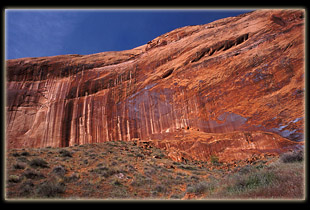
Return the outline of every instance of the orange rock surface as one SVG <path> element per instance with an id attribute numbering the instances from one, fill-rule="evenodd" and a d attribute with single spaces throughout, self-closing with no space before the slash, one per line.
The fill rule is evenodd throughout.
<path id="1" fill-rule="evenodd" d="M 89 55 L 63 55 L 47 57 L 13 59 L 6 62 L 7 75 L 6 92 L 6 142 L 8 148 L 39 147 L 65 147 L 69 145 L 122 140 L 128 141 L 135 140 L 151 141 L 158 146 L 171 151 L 171 156 L 177 160 L 183 157 L 197 159 L 208 159 L 213 154 L 223 159 L 236 159 L 250 156 L 255 153 L 280 152 L 304 143 L 304 84 L 305 66 L 304 10 L 258 10 L 252 12 L 215 21 L 204 25 L 188 26 L 176 29 L 160 36 L 142 46 L 129 50 L 117 52 L 105 52 Z"/>

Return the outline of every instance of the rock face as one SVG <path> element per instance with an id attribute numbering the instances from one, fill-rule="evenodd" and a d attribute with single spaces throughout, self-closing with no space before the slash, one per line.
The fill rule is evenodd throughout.
<path id="1" fill-rule="evenodd" d="M 117 52 L 106 52 L 89 55 L 67 55 L 7 60 L 6 65 L 7 71 L 6 132 L 7 148 L 38 147 L 65 147 L 69 145 L 121 140 L 125 141 L 136 140 L 153 140 L 156 145 L 171 150 L 171 154 L 181 154 L 198 159 L 206 159 L 214 153 L 223 158 L 248 155 L 257 152 L 269 151 L 278 152 L 282 149 L 302 143 L 304 136 L 304 10 L 259 10 L 234 17 L 226 18 L 203 25 L 182 27 L 160 36 L 142 46 L 129 50 Z"/>

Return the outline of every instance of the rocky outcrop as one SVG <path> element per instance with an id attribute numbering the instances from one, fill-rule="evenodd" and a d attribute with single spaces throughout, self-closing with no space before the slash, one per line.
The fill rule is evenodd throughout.
<path id="1" fill-rule="evenodd" d="M 62 147 L 79 144 L 121 140 L 128 141 L 135 139 L 163 141 L 157 145 L 170 141 L 175 142 L 179 134 L 188 131 L 186 138 L 178 140 L 179 149 L 188 153 L 188 147 L 184 146 L 194 131 L 206 137 L 196 142 L 188 142 L 191 147 L 192 155 L 203 159 L 201 149 L 206 150 L 204 158 L 208 158 L 213 151 L 230 151 L 230 147 L 237 150 L 225 153 L 223 157 L 229 154 L 242 154 L 254 147 L 258 150 L 266 147 L 272 151 L 294 145 L 295 141 L 302 142 L 304 137 L 304 10 L 259 10 L 234 17 L 226 18 L 203 25 L 182 27 L 156 38 L 145 45 L 129 50 L 117 52 L 106 52 L 89 55 L 65 55 L 46 57 L 13 59 L 6 62 L 7 75 L 6 91 L 7 95 L 6 106 L 6 138 L 8 148 L 33 147 Z M 250 141 L 246 134 L 250 132 L 253 137 L 253 146 L 246 143 Z M 209 143 L 209 138 L 216 138 L 218 143 Z"/>
<path id="2" fill-rule="evenodd" d="M 169 151 L 168 156 L 175 161 L 182 162 L 189 160 L 209 161 L 211 156 L 216 157 L 219 161 L 228 162 L 232 162 L 238 160 L 242 160 L 249 159 L 256 155 L 275 155 L 280 154 L 288 150 L 294 148 L 299 149 L 301 145 L 272 133 L 259 131 L 251 131 L 243 132 L 237 131 L 226 133 L 208 133 L 197 131 L 189 131 L 185 130 L 176 134 L 174 139 L 156 140 L 143 141 L 139 144 L 146 144 L 165 149 Z"/>

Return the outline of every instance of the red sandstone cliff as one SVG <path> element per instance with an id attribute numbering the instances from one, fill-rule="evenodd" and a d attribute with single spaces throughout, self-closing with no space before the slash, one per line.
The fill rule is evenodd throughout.
<path id="1" fill-rule="evenodd" d="M 294 141 L 303 141 L 304 125 L 304 10 L 259 10 L 253 12 L 212 22 L 204 25 L 182 27 L 160 36 L 142 46 L 129 50 L 117 52 L 106 52 L 89 55 L 66 55 L 46 57 L 13 59 L 6 62 L 7 73 L 6 130 L 6 141 L 9 148 L 59 146 L 118 140 L 154 140 L 156 145 L 171 150 L 171 156 L 175 153 L 189 154 L 199 159 L 206 159 L 213 153 L 223 157 L 232 157 L 256 152 L 277 151 L 295 145 Z"/>

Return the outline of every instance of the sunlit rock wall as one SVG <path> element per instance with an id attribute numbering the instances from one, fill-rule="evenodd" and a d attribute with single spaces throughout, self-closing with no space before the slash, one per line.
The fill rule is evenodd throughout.
<path id="1" fill-rule="evenodd" d="M 89 55 L 64 55 L 47 57 L 14 59 L 6 61 L 6 132 L 7 146 L 11 148 L 30 147 L 61 147 L 80 144 L 120 140 L 167 140 L 176 138 L 176 132 L 193 131 L 208 133 L 228 133 L 238 131 L 264 131 L 289 140 L 303 141 L 304 125 L 304 14 L 304 10 L 260 10 L 234 17 L 225 18 L 208 24 L 179 28 L 156 38 L 145 45 L 129 50 L 117 52 L 106 52 Z M 239 141 L 238 135 L 231 135 Z"/>

